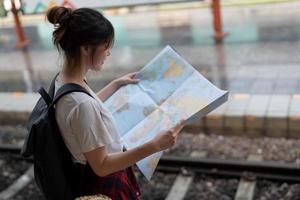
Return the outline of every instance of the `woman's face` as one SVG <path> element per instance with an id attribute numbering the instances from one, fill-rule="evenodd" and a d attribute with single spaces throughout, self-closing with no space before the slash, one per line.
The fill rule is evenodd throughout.
<path id="1" fill-rule="evenodd" d="M 102 67 L 103 63 L 104 64 L 106 57 L 110 55 L 110 49 L 112 48 L 106 48 L 108 47 L 104 44 L 100 45 L 96 48 L 94 55 L 93 60 L 91 67 L 91 70 L 100 71 Z"/>

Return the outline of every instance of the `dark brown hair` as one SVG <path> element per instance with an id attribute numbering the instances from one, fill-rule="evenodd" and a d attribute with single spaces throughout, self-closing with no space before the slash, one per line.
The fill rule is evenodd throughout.
<path id="1" fill-rule="evenodd" d="M 57 48 L 60 53 L 62 49 L 63 50 L 67 66 L 77 66 L 81 63 L 80 56 L 80 47 L 84 45 L 88 45 L 93 47 L 92 58 L 93 58 L 95 50 L 98 45 L 105 44 L 106 48 L 110 48 L 113 44 L 114 40 L 114 29 L 112 25 L 109 20 L 104 17 L 101 13 L 95 10 L 88 8 L 81 8 L 73 10 L 70 8 L 56 6 L 47 11 L 46 15 L 47 19 L 50 23 L 54 24 L 55 29 L 53 33 L 53 43 Z"/>

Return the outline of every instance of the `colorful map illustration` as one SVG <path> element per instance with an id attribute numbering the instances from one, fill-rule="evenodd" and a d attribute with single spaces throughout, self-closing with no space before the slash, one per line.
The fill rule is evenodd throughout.
<path id="1" fill-rule="evenodd" d="M 204 116 L 228 100 L 228 92 L 219 89 L 211 83 L 189 64 L 169 46 L 167 46 L 157 55 L 142 69 L 138 72 L 137 76 L 140 80 L 138 84 L 131 84 L 120 88 L 108 99 L 104 103 L 112 113 L 117 125 L 117 128 L 122 138 L 127 149 L 131 149 L 147 142 L 154 138 L 157 134 L 163 130 L 167 130 L 183 119 L 187 119 L 189 123 Z M 150 180 L 161 156 L 163 152 L 158 152 L 136 163 L 138 167 L 147 179 Z"/>

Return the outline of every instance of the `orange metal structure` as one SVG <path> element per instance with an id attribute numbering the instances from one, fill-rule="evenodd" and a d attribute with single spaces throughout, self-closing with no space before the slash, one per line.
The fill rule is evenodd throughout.
<path id="1" fill-rule="evenodd" d="M 214 34 L 215 42 L 218 43 L 219 43 L 223 42 L 223 38 L 228 34 L 223 32 L 222 23 L 221 11 L 220 0 L 212 0 L 211 9 L 212 9 L 213 17 Z"/>
<path id="2" fill-rule="evenodd" d="M 10 11 L 12 11 L 15 23 L 15 28 L 16 34 L 18 38 L 17 48 L 22 48 L 28 44 L 28 40 L 25 35 L 19 18 L 18 11 L 15 4 L 14 0 L 11 0 L 12 10 Z"/>

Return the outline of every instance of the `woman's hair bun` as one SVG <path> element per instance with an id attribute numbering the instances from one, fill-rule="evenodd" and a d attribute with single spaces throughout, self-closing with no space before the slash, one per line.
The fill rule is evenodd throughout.
<path id="1" fill-rule="evenodd" d="M 55 30 L 53 33 L 53 40 L 54 44 L 58 47 L 60 46 L 64 49 L 65 48 L 65 44 L 61 42 L 61 41 L 64 36 L 69 23 L 68 23 L 72 17 L 73 11 L 71 8 L 68 8 L 60 6 L 54 6 L 48 10 L 46 15 L 47 19 L 50 23 L 54 24 Z"/>
<path id="2" fill-rule="evenodd" d="M 51 23 L 55 25 L 59 24 L 60 25 L 66 23 L 71 17 L 73 12 L 74 11 L 70 8 L 59 6 L 55 6 L 51 8 L 47 11 L 47 12 L 46 16 L 48 21 Z"/>

